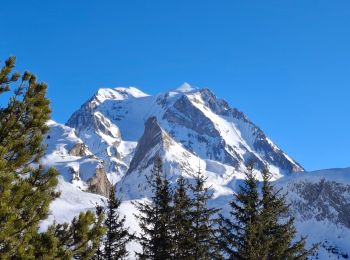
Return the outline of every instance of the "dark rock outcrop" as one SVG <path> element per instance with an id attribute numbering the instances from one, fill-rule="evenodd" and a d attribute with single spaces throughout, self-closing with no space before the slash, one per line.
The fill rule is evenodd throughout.
<path id="1" fill-rule="evenodd" d="M 294 184 L 291 188 L 291 190 L 297 193 L 302 199 L 293 202 L 293 209 L 305 219 L 314 218 L 319 221 L 326 220 L 350 228 L 350 202 L 348 198 L 350 193 L 350 185 L 342 184 L 334 181 L 324 179 L 324 178 L 317 182 L 302 182 Z"/>
<path id="2" fill-rule="evenodd" d="M 93 177 L 87 182 L 89 186 L 88 191 L 94 193 L 107 197 L 109 196 L 109 193 L 111 188 L 111 184 L 108 179 L 105 173 L 103 168 L 98 168 L 97 167 L 95 176 Z"/>
<path id="3" fill-rule="evenodd" d="M 89 155 L 87 146 L 85 144 L 81 143 L 77 143 L 68 151 L 69 155 L 74 156 L 87 156 Z"/>
<path id="4" fill-rule="evenodd" d="M 143 135 L 139 141 L 134 155 L 127 173 L 134 171 L 135 169 L 139 167 L 141 162 L 144 161 L 145 157 L 151 150 L 163 147 L 165 150 L 169 146 L 171 142 L 171 138 L 162 129 L 159 125 L 157 119 L 154 117 L 150 117 L 145 124 L 145 129 Z M 147 165 L 143 165 L 142 167 L 145 168 L 153 163 L 153 158 L 149 158 L 151 159 L 147 161 Z"/>

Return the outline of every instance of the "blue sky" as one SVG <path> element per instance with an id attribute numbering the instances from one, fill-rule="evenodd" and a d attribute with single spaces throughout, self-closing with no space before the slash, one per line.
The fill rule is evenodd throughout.
<path id="1" fill-rule="evenodd" d="M 3 60 L 10 55 L 17 55 L 18 70 L 28 69 L 37 74 L 39 79 L 49 83 L 49 96 L 52 101 L 53 119 L 64 123 L 74 111 L 100 87 L 135 86 L 151 94 L 174 88 L 185 81 L 197 87 L 208 87 L 219 97 L 226 99 L 231 105 L 240 109 L 267 133 L 272 140 L 309 170 L 324 168 L 350 166 L 350 119 L 350 1 L 308 1 L 302 0 L 250 1 L 246 0 L 196 1 L 133 0 L 123 1 L 62 0 L 58 1 L 29 0 L 24 1 L 11 0 L 1 2 L 0 15 L 2 23 L 0 46 L 0 59 Z"/>

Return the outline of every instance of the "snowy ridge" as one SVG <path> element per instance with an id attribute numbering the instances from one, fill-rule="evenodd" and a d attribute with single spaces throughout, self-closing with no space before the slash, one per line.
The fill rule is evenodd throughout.
<path id="1" fill-rule="evenodd" d="M 133 87 L 124 88 L 122 87 L 112 89 L 110 88 L 102 88 L 98 90 L 93 99 L 98 103 L 102 103 L 106 100 L 124 100 L 130 98 L 136 98 L 145 97 L 149 95 Z"/>
<path id="2" fill-rule="evenodd" d="M 277 187 L 282 187 L 285 192 L 288 192 L 288 200 L 292 206 L 292 214 L 296 219 L 297 228 L 302 235 L 307 235 L 309 244 L 314 243 L 321 243 L 318 252 L 318 259 L 347 259 L 350 255 L 350 167 L 343 169 L 330 169 L 292 175 L 279 179 L 276 183 Z"/>

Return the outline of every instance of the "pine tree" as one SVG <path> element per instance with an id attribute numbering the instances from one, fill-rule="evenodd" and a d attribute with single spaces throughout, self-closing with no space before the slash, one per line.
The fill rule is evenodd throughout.
<path id="1" fill-rule="evenodd" d="M 46 170 L 40 164 L 40 160 L 44 153 L 45 147 L 42 142 L 44 136 L 48 130 L 46 123 L 50 118 L 50 112 L 49 101 L 46 97 L 47 84 L 37 82 L 36 77 L 29 72 L 25 72 L 21 77 L 19 73 L 12 73 L 15 63 L 15 57 L 10 57 L 5 63 L 4 67 L 0 69 L 0 94 L 12 91 L 13 95 L 10 99 L 8 105 L 0 108 L 0 251 L 1 259 L 69 259 L 74 256 L 81 259 L 88 259 L 98 244 L 98 238 L 103 232 L 101 218 L 96 219 L 91 212 L 83 213 L 69 225 L 52 225 L 45 233 L 39 233 L 39 223 L 48 216 L 50 203 L 60 195 L 55 190 L 57 183 L 57 171 L 53 168 Z M 10 87 L 17 84 L 15 89 Z"/>
<path id="2" fill-rule="evenodd" d="M 289 206 L 286 202 L 286 194 L 282 195 L 280 194 L 281 190 L 275 190 L 270 180 L 271 176 L 268 170 L 264 169 L 262 173 L 263 180 L 261 204 L 263 206 L 260 214 L 261 218 L 262 231 L 261 236 L 261 243 L 265 246 L 264 254 L 266 255 L 266 259 L 276 260 L 281 259 L 307 259 L 308 256 L 312 255 L 317 247 L 315 244 L 311 249 L 306 249 L 305 246 L 306 238 L 304 237 L 297 241 L 293 242 L 296 234 L 296 230 L 294 226 L 294 217 L 287 217 L 289 212 Z"/>
<path id="3" fill-rule="evenodd" d="M 217 209 L 208 207 L 208 202 L 213 196 L 208 187 L 205 187 L 206 180 L 199 167 L 199 169 L 195 176 L 194 180 L 194 184 L 190 186 L 193 196 L 193 200 L 191 212 L 191 220 L 192 224 L 191 231 L 193 238 L 193 246 L 192 251 L 190 255 L 192 259 L 207 259 L 218 258 L 217 242 L 215 237 L 217 220 L 215 217 L 219 210 Z"/>
<path id="4" fill-rule="evenodd" d="M 243 184 L 239 186 L 239 191 L 235 194 L 233 199 L 230 204 L 231 209 L 230 214 L 230 218 L 226 218 L 221 215 L 220 218 L 220 241 L 221 247 L 228 259 L 265 259 L 259 255 L 259 248 L 260 244 L 258 243 L 259 229 L 257 225 L 259 216 L 259 203 L 258 182 L 253 173 L 253 164 L 249 164 L 247 167 L 246 178 Z"/>
<path id="5" fill-rule="evenodd" d="M 259 197 L 258 181 L 253 173 L 253 163 L 247 166 L 246 178 L 231 202 L 230 218 L 221 217 L 220 226 L 220 245 L 227 259 L 259 259 L 266 260 L 305 259 L 312 253 L 314 248 L 307 250 L 305 248 L 305 238 L 293 243 L 296 232 L 293 218 L 286 219 L 288 212 L 288 206 L 285 201 L 285 196 L 280 196 L 279 191 L 275 192 L 273 186 L 270 181 L 268 171 L 264 170 L 262 175 L 264 179 L 261 192 L 263 194 Z"/>
<path id="6" fill-rule="evenodd" d="M 172 237 L 172 225 L 171 223 L 172 207 L 171 203 L 172 199 L 172 191 L 168 180 L 163 171 L 163 167 L 161 159 L 158 156 L 155 160 L 152 173 L 152 177 L 148 179 L 148 181 L 152 187 L 153 191 L 153 195 L 150 202 L 141 202 L 134 204 L 141 214 L 136 216 L 139 220 L 139 224 L 142 230 L 142 235 L 138 239 L 138 240 L 142 247 L 143 252 L 137 254 L 140 259 L 149 259 L 164 260 L 171 259 L 173 250 Z"/>
<path id="7" fill-rule="evenodd" d="M 75 259 L 91 259 L 95 254 L 97 250 L 100 246 L 100 238 L 105 234 L 105 228 L 103 227 L 104 215 L 102 214 L 96 216 L 93 212 L 89 211 L 84 213 L 82 212 L 79 216 L 74 218 L 70 224 L 55 224 L 49 227 L 49 231 L 45 233 L 51 233 L 53 237 L 57 238 L 58 241 L 57 246 L 57 254 L 53 257 L 61 259 L 69 259 L 73 257 Z"/>
<path id="8" fill-rule="evenodd" d="M 93 260 L 102 260 L 104 259 L 103 248 L 103 242 L 104 236 L 101 236 L 99 242 L 99 247 L 97 249 L 93 258 Z M 98 204 L 96 206 L 96 214 L 97 216 L 104 215 L 104 207 Z"/>
<path id="9" fill-rule="evenodd" d="M 104 225 L 104 220 L 105 216 L 102 210 L 95 214 L 90 211 L 83 212 L 73 219 L 71 223 L 57 224 L 55 223 L 48 227 L 46 232 L 36 234 L 32 242 L 34 249 L 34 257 L 32 258 L 27 255 L 23 259 L 93 259 L 98 253 L 101 246 L 102 238 L 104 236 L 106 229 Z M 101 259 L 103 259 L 101 254 Z"/>
<path id="10" fill-rule="evenodd" d="M 34 252 L 33 241 L 37 234 L 39 222 L 47 217 L 49 210 L 49 203 L 60 195 L 55 190 L 57 183 L 57 172 L 53 169 L 46 170 L 37 164 L 42 156 L 45 148 L 42 143 L 43 137 L 48 130 L 46 123 L 50 116 L 49 102 L 46 96 L 46 84 L 37 82 L 36 77 L 27 71 L 21 76 L 17 73 L 12 73 L 15 63 L 15 58 L 11 57 L 5 62 L 5 66 L 0 71 L 0 94 L 6 92 L 13 91 L 13 96 L 6 107 L 0 108 L 0 225 L 0 255 L 4 258 L 15 256 L 19 259 L 23 258 L 30 259 Z M 11 85 L 17 84 L 16 89 L 11 89 Z"/>
<path id="11" fill-rule="evenodd" d="M 103 259 L 110 259 L 108 260 L 117 259 L 125 259 L 128 255 L 126 248 L 126 244 L 131 241 L 132 236 L 130 235 L 128 230 L 125 226 L 125 216 L 121 217 L 118 211 L 121 201 L 117 198 L 115 193 L 116 191 L 114 186 L 112 186 L 109 195 L 106 217 L 105 224 L 107 230 L 106 237 L 104 243 Z"/>
<path id="12" fill-rule="evenodd" d="M 191 250 L 194 246 L 193 237 L 191 230 L 192 226 L 191 215 L 192 201 L 188 194 L 188 183 L 182 174 L 177 181 L 177 186 L 175 191 L 173 201 L 174 207 L 172 220 L 173 228 L 173 243 L 174 247 L 173 256 L 174 259 L 190 259 Z"/>

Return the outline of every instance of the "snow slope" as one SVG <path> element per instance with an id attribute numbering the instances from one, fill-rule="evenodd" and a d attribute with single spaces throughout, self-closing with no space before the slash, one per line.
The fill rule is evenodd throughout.
<path id="1" fill-rule="evenodd" d="M 50 205 L 50 211 L 51 213 L 48 219 L 44 220 L 41 224 L 41 230 L 43 231 L 47 229 L 47 227 L 53 223 L 70 223 L 74 217 L 78 216 L 80 212 L 91 211 L 95 211 L 96 205 L 107 206 L 106 198 L 96 194 L 82 191 L 74 185 L 66 181 L 60 176 L 57 190 L 61 192 L 61 196 Z M 140 230 L 134 215 L 137 211 L 131 201 L 123 201 L 119 209 L 121 214 L 126 216 L 126 225 L 131 233 L 139 234 Z M 140 251 L 140 247 L 137 243 L 133 242 L 128 244 L 127 249 L 129 253 L 129 259 L 135 259 L 135 252 Z"/>
<path id="2" fill-rule="evenodd" d="M 108 195 L 109 183 L 106 175 L 104 172 L 104 162 L 93 154 L 80 138 L 76 136 L 75 130 L 69 127 L 57 123 L 53 121 L 49 121 L 48 124 L 50 128 L 49 132 L 46 137 L 45 141 L 47 148 L 44 156 L 41 162 L 47 167 L 53 167 L 57 168 L 64 181 L 72 183 L 74 186 L 83 191 L 88 190 L 92 184 L 99 182 L 100 186 L 93 189 L 98 190 L 101 195 Z"/>

